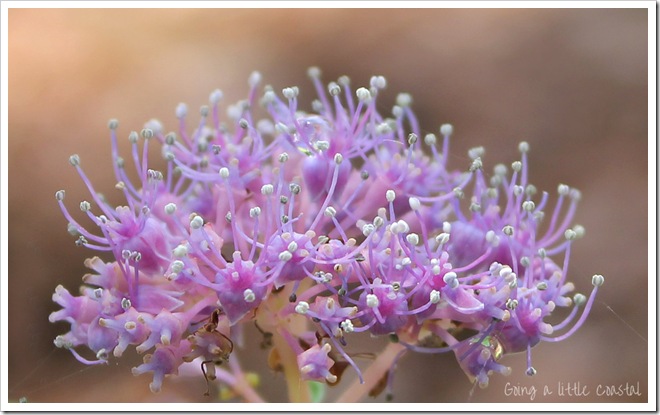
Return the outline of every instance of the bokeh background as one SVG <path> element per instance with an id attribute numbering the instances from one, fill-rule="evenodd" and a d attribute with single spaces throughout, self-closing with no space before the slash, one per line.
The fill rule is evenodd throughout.
<path id="1" fill-rule="evenodd" d="M 168 382 L 159 395 L 148 392 L 149 376 L 132 377 L 130 358 L 115 365 L 85 368 L 66 351 L 55 349 L 51 340 L 68 327 L 48 323 L 48 314 L 58 307 L 49 299 L 57 283 L 75 292 L 85 271 L 83 260 L 89 253 L 75 246 L 53 196 L 58 189 L 66 189 L 70 208 L 89 196 L 67 158 L 77 152 L 96 187 L 118 203 L 113 192 L 107 119 L 119 118 L 121 138 L 154 116 L 163 122 L 166 130 L 176 129 L 175 106 L 187 101 L 194 121 L 195 108 L 207 103 L 209 92 L 218 87 L 225 91 L 225 104 L 244 98 L 248 75 L 256 68 L 276 90 L 298 84 L 308 106 L 313 97 L 305 69 L 313 65 L 321 67 L 326 83 L 348 74 L 354 87 L 368 85 L 370 75 L 385 75 L 389 87 L 379 99 L 382 111 L 389 112 L 398 91 L 412 93 L 414 109 L 425 131 L 435 132 L 446 121 L 455 125 L 450 163 L 456 168 L 467 166 L 467 148 L 485 145 L 487 172 L 498 162 L 510 163 L 518 158 L 517 143 L 523 139 L 530 143 L 531 182 L 555 195 L 558 182 L 578 187 L 584 195 L 575 220 L 587 228 L 586 237 L 574 244 L 569 275 L 581 292 L 589 293 L 593 273 L 603 274 L 607 280 L 584 327 L 566 342 L 537 345 L 532 356 L 538 373 L 533 379 L 524 375 L 525 355 L 508 356 L 502 361 L 515 369 L 510 377 L 493 376 L 488 390 L 473 389 L 452 355 L 409 355 L 400 363 L 395 382 L 395 402 L 531 402 L 529 397 L 506 396 L 505 385 L 557 388 L 557 382 L 585 384 L 592 393 L 585 397 L 536 396 L 535 402 L 647 402 L 647 340 L 648 288 L 647 261 L 648 74 L 647 11 L 643 9 L 405 9 L 229 10 L 213 9 L 131 10 L 11 9 L 9 17 L 9 276 L 9 400 L 25 397 L 31 402 L 93 402 L 204 401 L 202 378 Z M 596 397 L 596 386 L 626 384 L 639 385 L 641 396 Z M 266 372 L 262 379 L 262 391 L 267 400 L 282 401 L 283 377 Z M 253 364 L 265 364 L 265 357 L 251 352 L 247 352 Z"/>

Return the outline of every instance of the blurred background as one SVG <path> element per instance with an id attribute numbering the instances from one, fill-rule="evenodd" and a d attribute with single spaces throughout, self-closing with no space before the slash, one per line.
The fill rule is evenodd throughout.
<path id="1" fill-rule="evenodd" d="M 647 267 L 648 160 L 647 77 L 647 11 L 630 9 L 409 9 L 227 10 L 208 9 L 136 10 L 13 9 L 9 11 L 9 397 L 12 402 L 24 397 L 33 402 L 205 402 L 202 376 L 167 382 L 159 395 L 149 393 L 150 376 L 131 376 L 132 357 L 110 366 L 85 367 L 64 350 L 54 349 L 53 338 L 69 329 L 66 324 L 49 324 L 47 315 L 58 308 L 50 299 L 58 283 L 75 293 L 85 272 L 82 260 L 91 254 L 75 246 L 53 196 L 58 189 L 66 189 L 70 210 L 89 196 L 67 157 L 78 152 L 84 168 L 98 190 L 114 200 L 107 121 L 118 117 L 121 141 L 151 118 L 161 119 L 167 131 L 178 128 L 174 110 L 179 101 L 189 103 L 191 124 L 196 122 L 196 108 L 206 103 L 213 88 L 223 89 L 225 105 L 245 97 L 249 72 L 259 70 L 276 91 L 295 84 L 301 88 L 303 107 L 311 108 L 312 88 L 306 74 L 308 66 L 320 66 L 326 83 L 348 74 L 354 88 L 368 85 L 370 75 L 385 75 L 389 86 L 379 98 L 381 112 L 388 114 L 398 92 L 411 92 L 415 111 L 425 132 L 436 132 L 445 121 L 455 125 L 450 162 L 454 168 L 466 168 L 468 148 L 486 146 L 485 171 L 492 172 L 493 165 L 518 160 L 517 142 L 525 139 L 530 145 L 530 181 L 555 196 L 558 182 L 577 187 L 584 194 L 575 220 L 588 231 L 573 247 L 569 276 L 580 292 L 590 293 L 592 274 L 604 274 L 606 282 L 583 329 L 564 342 L 539 345 L 532 351 L 536 377 L 525 376 L 525 354 L 506 356 L 501 363 L 514 367 L 511 377 L 493 376 L 487 390 L 473 389 L 452 355 L 409 355 L 401 361 L 394 382 L 394 402 L 530 402 L 530 397 L 506 396 L 506 385 L 557 389 L 558 382 L 585 384 L 592 393 L 585 397 L 536 396 L 534 402 L 647 402 L 647 351 L 648 282 Z M 285 400 L 283 376 L 265 372 L 261 389 L 266 400 Z M 626 384 L 639 385 L 640 396 L 596 397 L 596 386 Z M 251 352 L 246 351 L 252 365 L 265 365 L 265 356 Z M 383 402 L 383 395 L 364 402 Z"/>

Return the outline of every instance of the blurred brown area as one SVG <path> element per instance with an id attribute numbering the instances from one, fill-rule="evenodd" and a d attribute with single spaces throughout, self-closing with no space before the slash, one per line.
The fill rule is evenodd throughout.
<path id="1" fill-rule="evenodd" d="M 122 139 L 153 117 L 160 119 L 168 131 L 177 129 L 174 110 L 178 102 L 188 102 L 193 124 L 197 107 L 207 103 L 209 92 L 218 87 L 225 91 L 225 104 L 244 98 L 249 72 L 258 69 L 276 90 L 298 84 L 309 109 L 313 93 L 305 71 L 312 64 L 321 68 L 326 83 L 348 74 L 356 87 L 368 85 L 370 75 L 385 75 L 389 86 L 380 99 L 382 112 L 389 112 L 398 91 L 412 93 L 414 109 L 425 131 L 434 132 L 446 121 L 455 124 L 451 160 L 455 168 L 467 168 L 467 148 L 486 146 L 485 169 L 518 159 L 517 142 L 530 142 L 531 181 L 554 196 L 558 182 L 578 187 L 584 195 L 575 220 L 587 229 L 586 237 L 574 244 L 569 275 L 581 292 L 589 293 L 593 273 L 603 274 L 607 280 L 584 327 L 567 341 L 540 345 L 533 350 L 533 363 L 539 373 L 531 379 L 524 374 L 525 355 L 505 356 L 503 363 L 514 367 L 511 377 L 493 376 L 489 388 L 473 390 L 452 355 L 410 355 L 401 360 L 394 384 L 396 402 L 530 402 L 529 396 L 506 396 L 506 384 L 557 390 L 558 383 L 579 382 L 592 392 L 586 398 L 537 394 L 533 402 L 647 402 L 647 326 L 648 304 L 647 246 L 648 126 L 647 10 L 628 9 L 539 9 L 247 10 L 13 9 L 9 11 L 9 276 L 9 397 L 13 402 L 24 396 L 32 402 L 72 402 L 203 401 L 204 382 L 200 376 L 180 382 L 169 380 L 159 396 L 148 391 L 149 376 L 133 377 L 130 373 L 131 357 L 115 366 L 85 368 L 66 351 L 53 349 L 53 337 L 68 330 L 65 324 L 49 324 L 47 315 L 58 307 L 49 298 L 58 283 L 75 293 L 85 271 L 82 260 L 91 253 L 75 247 L 53 196 L 58 189 L 66 189 L 70 210 L 89 195 L 67 159 L 70 154 L 80 153 L 83 167 L 97 189 L 119 204 L 111 172 L 108 118 L 119 118 Z M 642 396 L 596 396 L 596 386 L 626 384 L 639 382 Z M 268 374 L 262 380 L 263 395 L 274 401 L 283 401 L 283 377 Z M 255 346 L 251 364 L 266 363 Z"/>

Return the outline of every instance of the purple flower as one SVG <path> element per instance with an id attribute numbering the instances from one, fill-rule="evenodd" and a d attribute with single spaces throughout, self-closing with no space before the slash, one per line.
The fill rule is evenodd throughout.
<path id="1" fill-rule="evenodd" d="M 520 143 L 521 158 L 508 168 L 499 163 L 488 180 L 483 172 L 484 149 L 478 146 L 469 151 L 470 165 L 454 171 L 449 168 L 449 141 L 454 129 L 448 123 L 440 126 L 441 146 L 435 134 L 422 135 L 408 94 L 399 94 L 390 118 L 378 112 L 376 102 L 387 81 L 381 76 L 372 77 L 368 86 L 352 91 L 347 76 L 323 86 L 316 68 L 309 71 L 318 96 L 309 113 L 299 108 L 297 87 L 284 88 L 280 97 L 269 85 L 259 92 L 260 75 L 256 73 L 249 78 L 248 99 L 228 106 L 226 119 L 220 115 L 221 91 L 211 92 L 210 105 L 200 108 L 201 119 L 190 133 L 185 103 L 176 107 L 179 131 L 165 133 L 161 122 L 151 119 L 140 132 L 130 132 L 131 163 L 118 155 L 118 121 L 110 121 L 113 172 L 126 203 L 113 208 L 95 191 L 76 154 L 69 159 L 89 189 L 92 201 L 79 203 L 89 222 L 85 225 L 74 220 L 64 203 L 64 190 L 55 195 L 77 243 L 99 254 L 85 263 L 91 270 L 78 297 L 58 285 L 52 299 L 63 308 L 50 314 L 50 321 L 67 321 L 72 329 L 55 339 L 56 346 L 69 349 L 82 364 L 97 364 L 121 357 L 130 346 L 145 354 L 144 363 L 133 369 L 133 374 L 153 373 L 152 392 L 160 390 L 165 375 L 176 375 L 183 364 L 196 363 L 207 381 L 217 379 L 247 399 L 255 400 L 255 391 L 246 390 L 237 356 L 244 341 L 243 326 L 252 323 L 263 333 L 262 348 L 275 347 L 269 358 L 272 369 L 285 371 L 287 379 L 339 382 L 343 369 L 350 364 L 364 381 L 362 370 L 347 351 L 353 337 L 365 332 L 375 336 L 386 335 L 412 352 L 453 353 L 470 380 L 486 387 L 490 373 L 508 374 L 510 369 L 498 362 L 504 355 L 526 351 L 529 376 L 537 372 L 531 364 L 531 349 L 541 341 L 556 342 L 570 337 L 585 321 L 604 277 L 594 275 L 591 295 L 572 294 L 574 287 L 567 277 L 572 242 L 584 235 L 583 227 L 572 224 L 580 192 L 561 184 L 553 207 L 549 193 L 538 191 L 528 180 L 528 143 Z M 149 168 L 156 143 L 167 166 L 160 172 Z M 548 318 L 560 309 L 568 309 L 562 322 L 553 325 Z M 135 171 L 130 180 L 126 167 L 132 163 Z M 392 360 L 392 372 L 401 353 Z"/>

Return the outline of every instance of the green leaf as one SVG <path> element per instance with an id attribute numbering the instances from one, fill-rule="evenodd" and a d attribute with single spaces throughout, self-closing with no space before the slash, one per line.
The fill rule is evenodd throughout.
<path id="1" fill-rule="evenodd" d="M 326 390 L 326 385 L 327 384 L 313 381 L 309 381 L 308 386 L 310 393 L 312 403 L 318 403 L 322 402 L 325 396 Z"/>

